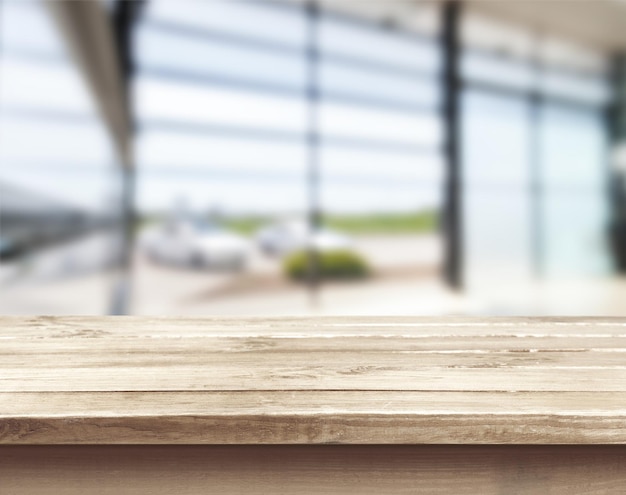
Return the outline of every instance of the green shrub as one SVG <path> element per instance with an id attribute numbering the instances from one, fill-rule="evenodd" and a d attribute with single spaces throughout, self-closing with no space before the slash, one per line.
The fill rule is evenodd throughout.
<path id="1" fill-rule="evenodd" d="M 318 252 L 319 274 L 322 279 L 356 279 L 366 277 L 370 271 L 368 266 L 364 259 L 356 253 L 346 250 L 334 250 L 328 251 Z M 295 280 L 306 280 L 309 270 L 309 253 L 306 251 L 299 251 L 290 255 L 284 260 L 283 267 L 287 276 Z"/>

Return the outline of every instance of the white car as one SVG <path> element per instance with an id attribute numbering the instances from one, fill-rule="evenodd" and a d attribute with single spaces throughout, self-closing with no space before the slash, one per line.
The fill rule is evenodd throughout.
<path id="1" fill-rule="evenodd" d="M 262 251 L 271 255 L 285 255 L 300 250 L 307 249 L 314 247 L 320 251 L 325 251 L 349 249 L 353 246 L 349 237 L 344 234 L 325 228 L 321 228 L 313 235 L 309 235 L 309 227 L 305 222 L 297 220 L 278 222 L 262 229 L 257 233 L 256 238 L 258 244 Z"/>
<path id="2" fill-rule="evenodd" d="M 238 269 L 245 267 L 250 251 L 249 241 L 243 237 L 234 233 L 226 231 L 208 223 L 189 220 L 176 220 L 170 221 L 144 232 L 140 240 L 140 246 L 151 260 L 163 263 L 200 268 Z"/>

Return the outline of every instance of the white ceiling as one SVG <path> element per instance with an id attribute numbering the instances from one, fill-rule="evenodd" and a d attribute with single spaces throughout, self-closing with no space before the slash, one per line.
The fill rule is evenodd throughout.
<path id="1" fill-rule="evenodd" d="M 467 6 L 470 11 L 476 12 L 523 26 L 543 35 L 559 36 L 589 47 L 607 52 L 626 50 L 626 2 L 618 0 L 467 0 Z"/>
<path id="2" fill-rule="evenodd" d="M 511 23 L 543 35 L 560 37 L 595 50 L 606 52 L 626 50 L 626 0 L 464 0 L 468 13 L 476 14 Z M 320 0 L 324 8 L 374 20 L 393 22 L 401 26 L 427 32 L 436 30 L 438 25 L 437 16 L 438 5 L 446 0 Z M 303 3 L 307 0 L 285 0 L 297 3 Z"/>

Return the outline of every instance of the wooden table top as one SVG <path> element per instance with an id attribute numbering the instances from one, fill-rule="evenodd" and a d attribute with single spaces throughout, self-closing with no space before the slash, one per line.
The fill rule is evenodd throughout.
<path id="1" fill-rule="evenodd" d="M 41 317 L 0 317 L 0 444 L 540 444 L 593 444 L 626 443 L 626 319 L 564 318 L 427 318 L 403 317 L 250 318 Z"/>

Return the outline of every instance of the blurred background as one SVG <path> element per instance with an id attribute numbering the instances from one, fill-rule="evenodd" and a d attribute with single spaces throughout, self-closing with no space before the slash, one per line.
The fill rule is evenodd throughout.
<path id="1" fill-rule="evenodd" d="M 626 315 L 626 1 L 612 0 L 590 2 L 366 0 L 302 2 L 295 0 L 0 0 L 0 314 L 119 314 L 290 315 L 323 314 Z"/>

